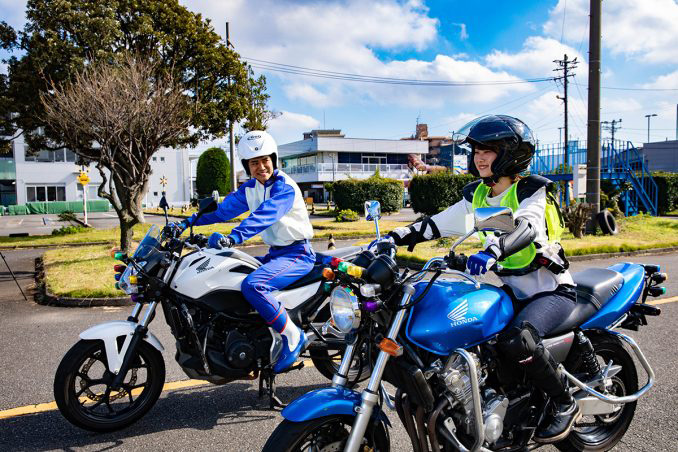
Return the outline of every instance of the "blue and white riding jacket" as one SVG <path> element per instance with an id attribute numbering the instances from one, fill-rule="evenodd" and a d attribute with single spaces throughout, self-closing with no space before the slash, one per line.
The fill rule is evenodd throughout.
<path id="1" fill-rule="evenodd" d="M 252 237 L 260 233 L 264 242 L 270 246 L 285 246 L 299 240 L 313 238 L 313 231 L 305 204 L 300 190 L 296 183 L 285 173 L 276 169 L 270 179 L 264 185 L 252 178 L 242 185 L 234 192 L 227 196 L 219 205 L 217 210 L 203 215 L 193 225 L 198 226 L 227 221 L 249 210 L 251 214 L 229 233 L 236 244 L 240 244 Z M 195 214 L 189 221 L 195 221 Z"/>

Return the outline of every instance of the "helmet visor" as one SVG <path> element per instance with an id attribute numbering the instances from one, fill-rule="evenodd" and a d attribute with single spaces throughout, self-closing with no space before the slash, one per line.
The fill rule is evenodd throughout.
<path id="1" fill-rule="evenodd" d="M 506 145 L 517 143 L 519 138 L 525 139 L 526 138 L 531 139 L 531 133 L 525 124 L 510 117 L 506 117 L 501 115 L 485 115 L 471 121 L 462 127 L 458 132 L 453 135 L 453 140 L 458 144 L 466 143 L 485 144 L 489 147 L 497 147 L 502 148 Z M 525 136 L 529 134 L 529 138 Z"/>

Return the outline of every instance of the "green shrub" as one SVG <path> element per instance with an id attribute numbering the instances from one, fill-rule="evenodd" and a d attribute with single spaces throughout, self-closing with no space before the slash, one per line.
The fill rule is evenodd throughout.
<path id="1" fill-rule="evenodd" d="M 210 197 L 215 189 L 222 195 L 229 193 L 230 181 L 230 164 L 225 152 L 220 148 L 214 147 L 208 149 L 200 155 L 197 166 L 196 175 L 196 187 L 199 198 Z"/>
<path id="2" fill-rule="evenodd" d="M 415 212 L 430 215 L 438 213 L 462 199 L 462 190 L 465 185 L 472 182 L 476 179 L 473 175 L 461 174 L 456 175 L 450 172 L 441 172 L 432 174 L 414 176 L 411 181 L 409 187 L 409 193 L 412 207 Z"/>
<path id="3" fill-rule="evenodd" d="M 331 187 L 337 210 L 343 210 L 348 209 L 358 212 L 363 212 L 364 208 L 364 202 L 370 200 L 376 200 L 380 202 L 382 212 L 397 212 L 402 207 L 402 203 L 404 187 L 401 181 L 381 177 L 376 174 L 367 179 L 363 180 L 350 179 L 334 182 Z"/>
<path id="4" fill-rule="evenodd" d="M 358 221 L 359 219 L 359 214 L 356 212 L 350 209 L 346 209 L 344 210 L 340 210 L 335 219 L 335 221 L 340 222 L 351 222 Z"/>
<path id="5" fill-rule="evenodd" d="M 69 210 L 67 210 L 57 215 L 60 222 L 68 222 L 72 224 L 74 223 L 77 224 L 77 218 L 74 212 Z"/>
<path id="6" fill-rule="evenodd" d="M 674 210 L 678 209 L 678 173 L 671 173 L 655 172 L 652 176 L 657 184 L 658 190 L 658 214 L 663 215 Z"/>
<path id="7" fill-rule="evenodd" d="M 82 232 L 86 232 L 90 229 L 80 226 L 62 226 L 61 228 L 52 230 L 52 236 L 61 236 L 79 233 Z"/>

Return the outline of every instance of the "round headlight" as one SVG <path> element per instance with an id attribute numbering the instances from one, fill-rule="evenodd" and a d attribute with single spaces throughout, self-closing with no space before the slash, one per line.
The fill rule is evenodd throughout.
<path id="1" fill-rule="evenodd" d="M 349 333 L 360 325 L 361 315 L 358 300 L 356 296 L 351 289 L 342 286 L 338 286 L 331 292 L 330 303 L 330 309 L 332 320 L 336 328 L 343 333 Z"/>

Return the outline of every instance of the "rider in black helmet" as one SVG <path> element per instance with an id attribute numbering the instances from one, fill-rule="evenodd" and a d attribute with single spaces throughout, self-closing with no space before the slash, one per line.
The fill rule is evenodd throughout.
<path id="1" fill-rule="evenodd" d="M 512 322 L 498 337 L 498 348 L 503 358 L 514 366 L 517 362 L 534 386 L 542 390 L 550 398 L 549 408 L 533 437 L 536 442 L 546 443 L 559 441 L 565 438 L 580 415 L 580 409 L 570 394 L 556 363 L 542 343 L 542 339 L 557 328 L 575 306 L 576 295 L 566 259 L 559 242 L 563 227 L 562 220 L 553 193 L 556 187 L 550 180 L 536 175 L 520 176 L 529 166 L 535 150 L 535 140 L 529 128 L 519 119 L 503 115 L 490 115 L 475 119 L 462 128 L 455 136 L 457 144 L 468 147 L 468 171 L 481 179 L 464 187 L 462 200 L 438 214 L 405 228 L 398 228 L 390 233 L 397 245 L 409 245 L 443 236 L 463 235 L 473 227 L 469 218 L 475 209 L 481 207 L 508 207 L 514 212 L 515 230 L 498 236 L 479 233 L 485 249 L 469 257 L 466 270 L 473 275 L 483 274 L 500 262 L 501 270 L 495 270 L 514 300 L 516 314 Z"/>

